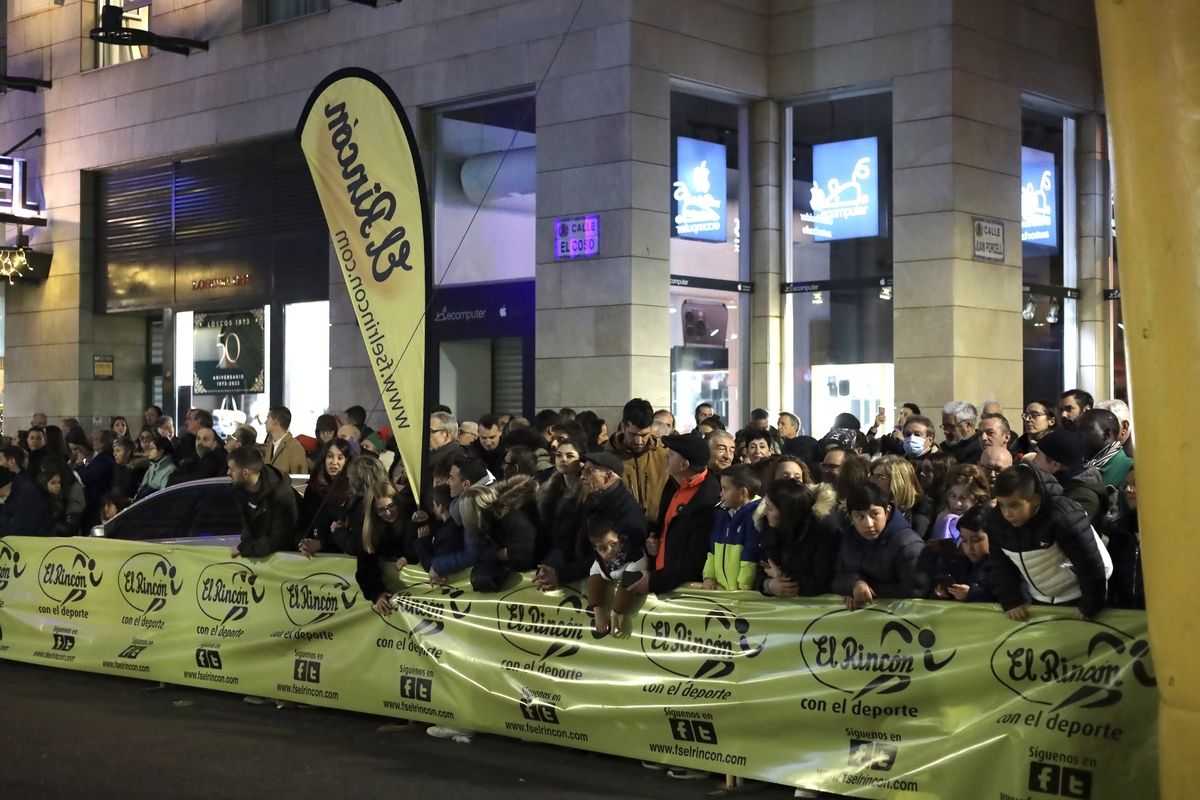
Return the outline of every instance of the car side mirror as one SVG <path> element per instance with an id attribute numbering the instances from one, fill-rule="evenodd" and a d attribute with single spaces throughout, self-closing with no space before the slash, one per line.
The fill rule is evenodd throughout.
<path id="1" fill-rule="evenodd" d="M 105 526 L 101 524 L 92 527 L 90 533 L 90 537 L 96 537 L 101 538 L 106 536 Z"/>

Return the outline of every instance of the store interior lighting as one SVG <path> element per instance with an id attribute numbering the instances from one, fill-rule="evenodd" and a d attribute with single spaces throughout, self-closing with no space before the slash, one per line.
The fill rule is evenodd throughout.
<path id="1" fill-rule="evenodd" d="M 1053 325 L 1058 323 L 1060 318 L 1060 307 L 1058 299 L 1056 298 L 1051 301 L 1048 313 L 1046 317 L 1046 322 Z"/>
<path id="2" fill-rule="evenodd" d="M 1023 319 L 1027 321 L 1032 321 L 1036 315 L 1036 306 L 1032 295 L 1027 295 L 1025 304 L 1023 308 L 1022 315 Z"/>
<path id="3" fill-rule="evenodd" d="M 817 305 L 821 305 L 824 301 L 822 292 L 818 291 L 812 293 L 811 298 L 812 304 Z"/>

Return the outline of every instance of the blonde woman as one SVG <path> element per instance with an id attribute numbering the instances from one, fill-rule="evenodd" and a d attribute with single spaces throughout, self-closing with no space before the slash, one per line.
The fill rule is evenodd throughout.
<path id="1" fill-rule="evenodd" d="M 896 507 L 907 519 L 913 530 L 923 537 L 927 536 L 934 514 L 932 505 L 923 491 L 914 468 L 908 460 L 900 456 L 890 455 L 881 458 L 872 464 L 870 474 L 870 481 L 891 495 Z"/>
<path id="2" fill-rule="evenodd" d="M 409 564 L 417 564 L 419 560 L 417 548 L 417 530 L 411 518 L 417 507 L 410 492 L 400 490 L 389 480 L 385 479 L 369 488 L 364 501 L 365 514 L 361 532 L 361 552 L 357 557 L 356 579 L 363 594 L 375 607 L 379 613 L 386 615 L 391 612 L 390 596 L 385 587 L 382 566 L 384 562 L 394 563 L 398 570 Z"/>

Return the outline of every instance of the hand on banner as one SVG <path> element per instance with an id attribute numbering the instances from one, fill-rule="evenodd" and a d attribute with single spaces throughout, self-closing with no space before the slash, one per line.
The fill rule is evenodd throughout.
<path id="1" fill-rule="evenodd" d="M 611 625 L 609 613 L 607 609 L 598 606 L 593 609 L 594 614 L 593 621 L 595 631 L 600 634 L 605 634 L 609 632 Z"/>
<path id="2" fill-rule="evenodd" d="M 406 557 L 401 557 L 396 560 L 395 564 L 397 571 L 401 571 L 408 565 L 408 561 Z"/>
<path id="3" fill-rule="evenodd" d="M 394 609 L 390 601 L 390 594 L 387 592 L 382 592 L 377 598 L 372 608 L 379 614 L 386 617 L 393 613 Z"/>
<path id="4" fill-rule="evenodd" d="M 299 552 L 307 558 L 312 558 L 313 555 L 321 550 L 321 542 L 315 538 L 307 537 L 302 539 L 299 544 Z"/>
<path id="5" fill-rule="evenodd" d="M 1083 621 L 1088 621 L 1089 617 L 1079 608 L 1077 606 L 1074 610 L 1074 615 L 1076 620 Z"/>
<path id="6" fill-rule="evenodd" d="M 232 558 L 236 558 L 241 555 L 240 550 L 240 545 L 236 544 L 231 548 L 230 554 Z"/>
<path id="7" fill-rule="evenodd" d="M 766 561 L 761 563 L 765 573 L 770 578 L 777 578 L 782 576 L 782 571 L 772 559 L 767 559 Z"/>
<path id="8" fill-rule="evenodd" d="M 718 588 L 718 584 L 714 578 L 705 578 L 702 583 L 701 588 L 705 590 L 715 590 Z"/>
<path id="9" fill-rule="evenodd" d="M 1028 621 L 1029 617 L 1027 606 L 1023 604 L 1006 611 L 1006 615 L 1012 620 L 1021 622 Z"/>
<path id="10" fill-rule="evenodd" d="M 445 583 L 445 578 L 431 568 L 428 571 L 428 578 L 430 585 L 435 587 Z"/>
<path id="11" fill-rule="evenodd" d="M 796 597 L 799 593 L 799 586 L 797 582 L 783 576 L 769 579 L 767 589 L 771 596 L 778 597 Z"/>
<path id="12" fill-rule="evenodd" d="M 844 605 L 849 610 L 855 610 L 871 603 L 875 598 L 875 593 L 867 583 L 862 580 L 857 580 L 853 586 L 852 591 L 852 595 L 844 598 Z"/>
<path id="13" fill-rule="evenodd" d="M 539 564 L 534 579 L 535 584 L 540 590 L 547 591 L 559 588 L 559 582 L 556 570 L 554 568 L 544 564 Z"/>

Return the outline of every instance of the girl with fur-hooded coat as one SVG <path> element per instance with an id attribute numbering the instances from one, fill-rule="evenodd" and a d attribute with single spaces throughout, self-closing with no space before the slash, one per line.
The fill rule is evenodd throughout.
<path id="1" fill-rule="evenodd" d="M 759 567 L 754 586 L 764 594 L 771 595 L 780 584 L 774 581 L 776 577 L 796 584 L 795 596 L 813 596 L 830 593 L 839 550 L 841 524 L 836 491 L 829 483 L 810 486 L 787 479 L 772 482 L 755 512 L 754 523 L 761 532 L 763 562 L 773 564 L 770 568 Z M 769 524 L 769 511 L 776 518 L 777 526 Z M 768 574 L 777 566 L 778 576 Z"/>
<path id="2" fill-rule="evenodd" d="M 466 536 L 474 541 L 477 554 L 476 562 L 471 574 L 472 586 L 478 591 L 496 591 L 511 571 L 533 570 L 544 548 L 537 524 L 537 483 L 532 476 L 521 475 L 484 486 L 472 486 L 462 494 L 459 506 Z"/>

